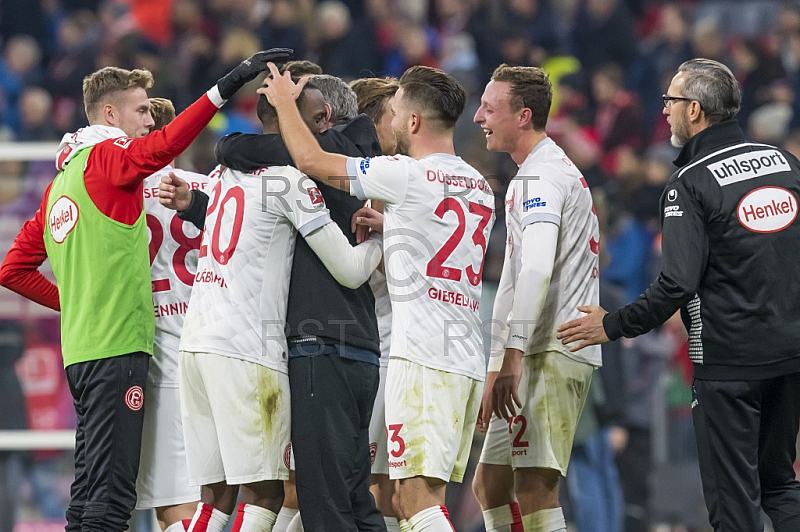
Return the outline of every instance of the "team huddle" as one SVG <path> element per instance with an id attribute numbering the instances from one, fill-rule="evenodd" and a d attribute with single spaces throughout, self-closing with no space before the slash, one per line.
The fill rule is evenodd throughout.
<path id="1" fill-rule="evenodd" d="M 553 92 L 547 77 L 538 67 L 497 67 L 473 120 L 484 130 L 489 150 L 508 153 L 520 167 L 505 196 L 506 253 L 491 323 L 481 323 L 479 306 L 486 248 L 495 218 L 495 196 L 486 179 L 454 152 L 453 129 L 467 102 L 464 90 L 452 76 L 430 67 L 410 67 L 399 80 L 366 78 L 348 85 L 302 61 L 288 62 L 292 51 L 277 49 L 253 55 L 177 117 L 169 101 L 146 96 L 153 76 L 141 70 L 101 69 L 83 83 L 90 126 L 65 137 L 57 157 L 58 175 L 46 193 L 39 213 L 24 226 L 2 267 L 22 272 L 9 288 L 62 312 L 62 349 L 78 418 L 76 470 L 66 530 L 124 530 L 133 507 L 154 509 L 164 531 L 221 532 L 231 519 L 234 531 L 339 530 L 453 531 L 445 502 L 445 483 L 463 480 L 475 428 L 487 433 L 474 485 L 488 531 L 558 532 L 566 528 L 557 493 L 559 478 L 566 475 L 575 428 L 601 354 L 598 345 L 572 351 L 557 338 L 557 326 L 582 316 L 578 308 L 598 304 L 598 224 L 587 185 L 579 170 L 544 132 Z M 230 96 L 264 70 L 257 111 L 263 135 L 228 135 L 216 144 L 217 168 L 207 177 L 170 166 Z M 47 256 L 53 264 L 57 289 L 35 270 Z M 492 338 L 487 376 L 483 334 Z"/>

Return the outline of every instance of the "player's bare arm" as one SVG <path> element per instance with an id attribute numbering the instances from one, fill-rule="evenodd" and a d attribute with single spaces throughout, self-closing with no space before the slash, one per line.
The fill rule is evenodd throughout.
<path id="1" fill-rule="evenodd" d="M 578 319 L 570 321 L 559 326 L 557 337 L 565 345 L 575 342 L 580 342 L 579 344 L 570 348 L 571 353 L 588 346 L 601 344 L 610 341 L 603 326 L 603 318 L 608 312 L 601 307 L 597 306 L 582 306 L 576 308 L 580 311 L 586 313 L 586 315 Z"/>
<path id="2" fill-rule="evenodd" d="M 308 78 L 303 78 L 295 85 L 288 71 L 281 75 L 273 63 L 267 64 L 273 77 L 265 79 L 265 86 L 256 91 L 266 96 L 268 100 L 277 110 L 281 132 L 286 145 L 298 169 L 309 176 L 335 188 L 346 191 L 350 191 L 350 183 L 347 177 L 347 157 L 323 151 L 303 120 L 295 102 Z"/>
<path id="3" fill-rule="evenodd" d="M 191 203 L 191 192 L 188 183 L 179 177 L 173 172 L 169 172 L 169 174 L 162 176 L 159 186 L 159 203 L 163 206 L 170 209 L 179 211 L 187 209 Z"/>

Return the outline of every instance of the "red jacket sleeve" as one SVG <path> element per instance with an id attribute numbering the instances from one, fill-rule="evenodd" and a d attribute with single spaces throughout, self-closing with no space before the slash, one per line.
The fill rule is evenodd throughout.
<path id="1" fill-rule="evenodd" d="M 170 163 L 187 148 L 211 120 L 219 109 L 206 93 L 180 114 L 169 124 L 160 130 L 151 133 L 144 137 L 133 139 L 125 137 L 103 141 L 95 146 L 87 162 L 87 172 L 106 176 L 113 186 L 124 188 L 137 186 L 147 177 Z"/>
<path id="2" fill-rule="evenodd" d="M 41 205 L 32 219 L 26 221 L 0 266 L 0 285 L 5 287 L 37 303 L 55 310 L 60 311 L 59 296 L 57 286 L 41 274 L 38 269 L 47 257 L 44 241 L 45 213 L 50 189 L 48 185 Z"/>

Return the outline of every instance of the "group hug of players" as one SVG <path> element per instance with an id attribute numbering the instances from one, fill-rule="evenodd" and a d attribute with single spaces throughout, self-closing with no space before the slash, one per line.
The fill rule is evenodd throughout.
<path id="1" fill-rule="evenodd" d="M 34 219 L 27 222 L 3 264 L 3 284 L 62 313 L 62 348 L 78 415 L 77 469 L 66 530 L 94 530 L 89 523 L 105 519 L 117 502 L 106 496 L 106 506 L 94 504 L 86 458 L 93 452 L 80 435 L 100 431 L 103 425 L 82 416 L 78 386 L 94 377 L 80 373 L 83 352 L 98 353 L 97 339 L 84 332 L 104 328 L 107 336 L 128 335 L 127 352 L 153 353 L 145 379 L 121 390 L 126 409 L 143 417 L 136 489 L 137 508 L 155 508 L 163 530 L 222 531 L 232 518 L 235 531 L 306 530 L 341 530 L 307 518 L 316 510 L 297 503 L 291 484 L 289 353 L 284 327 L 294 252 L 299 233 L 336 282 L 351 290 L 370 283 L 380 334 L 380 383 L 369 429 L 373 494 L 384 519 L 378 525 L 361 518 L 361 508 L 347 508 L 348 530 L 453 531 L 445 504 L 445 483 L 463 479 L 475 426 L 487 433 L 474 485 L 488 531 L 558 532 L 566 528 L 557 497 L 559 479 L 566 474 L 574 432 L 594 371 L 601 363 L 599 347 L 570 348 L 557 338 L 558 325 L 581 316 L 577 308 L 598 303 L 598 225 L 585 179 L 561 149 L 544 132 L 553 92 L 546 74 L 536 67 L 497 67 L 473 120 L 485 131 L 488 149 L 508 153 L 520 167 L 506 194 L 507 247 L 491 324 L 481 323 L 478 306 L 487 241 L 495 219 L 495 196 L 483 176 L 454 153 L 453 130 L 467 99 L 462 86 L 447 73 L 428 67 L 410 67 L 399 80 L 371 78 L 353 81 L 358 108 L 371 114 L 383 156 L 355 157 L 324 151 L 315 137 L 331 126 L 331 102 L 314 80 L 284 64 L 290 57 L 274 50 L 251 57 L 176 118 L 170 102 L 145 95 L 153 79 L 146 71 L 105 68 L 86 79 L 111 79 L 116 89 L 94 101 L 83 88 L 90 126 L 64 138 L 57 157 L 59 172 Z M 208 177 L 169 167 L 234 92 L 263 70 L 270 70 L 259 91 L 258 113 L 266 133 L 276 134 L 292 162 L 245 170 L 220 165 Z M 325 206 L 327 190 L 339 189 L 366 202 L 352 217 L 359 244 L 353 245 Z M 133 246 L 149 247 L 151 279 L 120 279 L 121 271 L 107 271 L 101 260 L 140 261 L 125 230 L 139 227 Z M 144 291 L 155 312 L 154 346 L 147 347 L 148 325 L 130 326 L 140 313 Z M 109 333 L 114 324 L 95 310 L 103 305 L 129 315 L 126 325 Z M 64 286 L 104 286 L 105 294 L 94 302 L 77 289 L 65 296 Z M 49 256 L 59 288 L 34 271 Z M 487 330 L 492 341 L 487 377 L 483 337 Z M 71 168 L 83 177 L 81 186 L 64 178 Z M 60 266 L 79 262 L 86 272 Z M 101 185 L 92 175 L 109 175 Z"/>

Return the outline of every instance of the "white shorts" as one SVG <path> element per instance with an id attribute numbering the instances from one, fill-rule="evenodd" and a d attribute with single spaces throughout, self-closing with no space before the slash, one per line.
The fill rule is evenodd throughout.
<path id="1" fill-rule="evenodd" d="M 215 354 L 180 352 L 180 380 L 181 406 L 190 482 L 194 485 L 205 485 L 224 481 L 232 486 L 267 480 L 287 480 L 289 472 L 283 459 L 290 437 L 290 404 L 288 375 L 255 363 Z"/>
<path id="2" fill-rule="evenodd" d="M 421 476 L 456 482 L 462 482 L 468 459 L 483 389 L 483 382 L 466 376 L 433 369 L 399 358 L 390 358 L 385 395 L 389 474 L 391 479 L 399 479 Z"/>
<path id="3" fill-rule="evenodd" d="M 136 487 L 137 495 L 136 509 L 145 509 L 176 505 L 200 500 L 200 487 L 190 485 L 189 480 L 181 418 L 179 389 L 175 387 L 158 387 L 149 382 L 145 392 L 145 410 L 142 434 L 141 455 Z"/>
<path id="4" fill-rule="evenodd" d="M 380 382 L 374 405 L 370 422 L 369 433 L 369 446 L 371 458 L 371 474 L 381 474 L 388 475 L 389 471 L 387 445 L 387 435 L 385 409 L 385 399 L 386 381 L 388 366 L 380 366 L 379 371 Z"/>
<path id="5" fill-rule="evenodd" d="M 575 430 L 586 399 L 594 370 L 593 366 L 576 361 L 559 352 L 549 352 L 541 354 L 523 357 L 523 366 L 519 392 L 520 399 L 523 405 L 518 414 L 510 422 L 493 416 L 489 425 L 480 458 L 481 463 L 500 465 L 509 465 L 516 469 L 530 467 L 553 469 L 566 476 Z"/>

